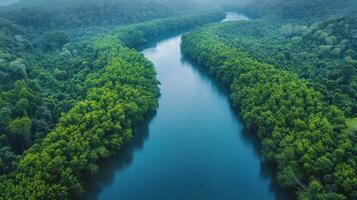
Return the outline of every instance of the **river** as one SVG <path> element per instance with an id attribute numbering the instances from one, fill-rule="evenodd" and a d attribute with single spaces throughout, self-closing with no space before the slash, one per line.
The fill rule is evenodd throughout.
<path id="1" fill-rule="evenodd" d="M 105 161 L 101 164 L 99 172 L 93 179 L 85 196 L 89 200 L 112 200 L 116 199 L 129 200 L 226 200 L 234 199 L 241 200 L 263 200 L 288 199 L 285 193 L 277 187 L 270 169 L 262 164 L 255 138 L 250 134 L 245 132 L 243 124 L 231 107 L 228 96 L 224 90 L 202 70 L 183 57 L 180 51 L 181 34 L 157 42 L 142 51 L 145 57 L 152 61 L 156 67 L 161 85 L 161 95 L 157 112 L 148 123 L 140 128 L 134 138 L 133 142 L 123 148 L 116 156 Z M 225 21 L 236 20 L 247 20 L 245 16 L 229 12 Z"/>

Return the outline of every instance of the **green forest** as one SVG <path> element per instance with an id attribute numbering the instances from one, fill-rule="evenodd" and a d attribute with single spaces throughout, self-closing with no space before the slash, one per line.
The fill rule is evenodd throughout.
<path id="1" fill-rule="evenodd" d="M 337 10 L 321 10 L 313 5 L 319 5 L 319 1 L 310 1 L 309 5 L 302 1 L 295 1 L 283 4 L 272 4 L 267 0 L 265 5 L 248 5 L 239 8 L 240 11 L 256 6 L 263 10 L 253 9 L 256 13 L 250 15 L 258 18 L 250 21 L 230 22 L 213 25 L 198 29 L 184 36 L 182 46 L 182 52 L 199 64 L 206 67 L 209 72 L 230 88 L 231 100 L 248 129 L 256 133 L 261 141 L 262 153 L 265 161 L 277 164 L 277 180 L 281 186 L 296 191 L 298 199 L 335 200 L 357 199 L 357 156 L 356 139 L 357 107 L 357 22 L 353 15 L 337 16 L 343 8 L 332 6 Z M 336 12 L 336 17 L 324 19 L 329 12 Z M 322 13 L 314 13 L 316 18 L 312 20 L 311 13 L 315 8 Z M 296 9 L 295 5 L 302 5 L 308 9 Z M 295 12 L 291 12 L 285 8 L 290 6 Z M 283 9 L 287 12 L 282 14 L 279 9 Z"/>
<path id="2" fill-rule="evenodd" d="M 312 87 L 324 95 L 325 100 L 329 103 L 337 106 L 348 116 L 356 116 L 357 112 L 357 92 L 356 88 L 357 64 L 357 42 L 353 31 L 357 29 L 357 21 L 352 18 L 346 17 L 319 22 L 316 22 L 308 26 L 304 25 L 295 25 L 291 23 L 280 25 L 278 23 L 265 25 L 265 22 L 260 21 L 245 23 L 235 23 L 225 24 L 220 27 L 216 27 L 217 33 L 221 39 L 228 43 L 238 50 L 243 51 L 256 60 L 264 63 L 271 64 L 281 69 L 291 71 L 297 74 L 302 78 L 307 79 Z"/>
<path id="3" fill-rule="evenodd" d="M 280 186 L 294 193 L 299 200 L 357 200 L 357 0 L 334 1 L 306 0 L 132 0 L 5 0 L 0 2 L 0 199 L 79 199 L 86 191 L 86 178 L 94 176 L 100 169 L 100 162 L 114 155 L 135 136 L 136 128 L 159 108 L 160 84 L 154 64 L 140 52 L 145 45 L 165 35 L 183 33 L 181 48 L 183 55 L 202 67 L 229 90 L 230 101 L 249 132 L 257 136 L 264 162 L 271 164 L 276 168 L 276 179 Z M 242 13 L 252 19 L 248 21 L 236 21 L 217 23 L 225 18 L 227 11 Z"/>
<path id="4" fill-rule="evenodd" d="M 107 1 L 101 12 L 105 13 L 101 18 L 97 17 L 99 1 L 59 1 L 53 4 L 46 0 L 32 1 L 25 0 L 0 9 L 0 64 L 0 179 L 0 199 L 73 199 L 84 193 L 82 178 L 97 171 L 97 161 L 113 154 L 125 143 L 131 139 L 134 126 L 143 121 L 145 117 L 156 109 L 159 92 L 154 66 L 138 52 L 129 48 L 139 48 L 151 39 L 161 34 L 180 31 L 201 24 L 222 19 L 224 15 L 223 11 L 210 5 L 204 10 L 199 7 L 199 1 L 190 1 L 190 5 L 181 1 L 170 2 L 156 1 L 147 1 L 135 4 L 127 1 Z M 99 31 L 87 35 L 86 31 L 100 25 Z M 49 3 L 52 10 L 47 10 Z"/>

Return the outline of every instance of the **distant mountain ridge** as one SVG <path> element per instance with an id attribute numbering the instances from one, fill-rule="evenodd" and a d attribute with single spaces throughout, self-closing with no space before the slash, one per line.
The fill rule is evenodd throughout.
<path id="1" fill-rule="evenodd" d="M 286 19 L 316 19 L 327 18 L 333 16 L 339 17 L 348 16 L 357 16 L 356 12 L 357 8 L 357 0 L 341 0 L 339 1 L 333 0 L 274 0 L 248 0 L 238 6 L 243 12 L 249 15 L 256 17 L 271 16 L 280 17 Z"/>
<path id="2" fill-rule="evenodd" d="M 1 0 L 0 2 L 0 6 L 5 6 L 18 2 L 18 0 Z"/>
<path id="3" fill-rule="evenodd" d="M 17 3 L 0 8 L 0 17 L 3 17 L 17 24 L 28 27 L 32 27 L 37 30 L 46 29 L 60 29 L 84 27 L 95 25 L 115 25 L 136 22 L 140 22 L 145 20 L 164 17 L 175 16 L 183 14 L 194 13 L 201 10 L 209 8 L 216 8 L 216 4 L 203 0 L 74 0 L 58 0 L 54 1 L 50 0 L 21 0 Z M 6 0 L 10 2 L 15 0 Z"/>

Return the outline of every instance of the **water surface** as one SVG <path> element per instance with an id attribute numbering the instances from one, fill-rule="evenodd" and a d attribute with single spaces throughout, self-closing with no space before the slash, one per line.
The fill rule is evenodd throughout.
<path id="1" fill-rule="evenodd" d="M 220 87 L 205 74 L 182 56 L 180 50 L 181 35 L 160 41 L 143 51 L 144 55 L 155 64 L 161 84 L 161 96 L 159 100 L 159 107 L 155 116 L 137 132 L 133 142 L 121 150 L 117 156 L 102 164 L 100 171 L 89 190 L 86 199 L 110 200 L 112 199 L 135 200 L 227 200 L 233 199 L 246 200 L 264 200 L 287 199 L 276 187 L 269 169 L 261 166 L 261 161 L 253 139 L 243 131 L 243 124 L 232 110 L 227 95 Z M 227 20 L 235 19 L 231 14 Z"/>

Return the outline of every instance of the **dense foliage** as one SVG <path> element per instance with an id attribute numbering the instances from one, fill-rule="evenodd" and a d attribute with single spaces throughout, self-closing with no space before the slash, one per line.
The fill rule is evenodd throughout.
<path id="1" fill-rule="evenodd" d="M 6 0 L 0 6 L 0 199 L 76 199 L 83 193 L 83 178 L 96 172 L 98 161 L 111 155 L 132 137 L 134 127 L 144 119 L 146 115 L 156 109 L 159 92 L 154 68 L 150 62 L 132 48 L 139 48 L 150 40 L 162 34 L 184 30 L 191 27 L 222 19 L 225 15 L 215 4 L 204 0 L 33 0 Z M 278 166 L 277 180 L 282 186 L 295 190 L 300 200 L 342 200 L 357 199 L 357 147 L 357 23 L 355 19 L 357 7 L 356 0 L 333 1 L 307 0 L 247 0 L 241 1 L 213 0 L 231 10 L 241 10 L 253 17 L 265 17 L 261 21 L 224 23 L 195 31 L 183 37 L 182 51 L 203 66 L 231 89 L 231 99 L 249 129 L 256 132 L 261 141 L 263 157 Z M 347 16 L 305 25 L 307 21 L 318 21 L 333 16 Z M 294 24 L 284 24 L 286 19 Z"/>
<path id="2" fill-rule="evenodd" d="M 17 24 L 33 28 L 33 31 L 55 29 L 63 29 L 83 27 L 98 25 L 112 25 L 133 23 L 156 18 L 160 18 L 178 15 L 178 14 L 198 12 L 210 8 L 216 8 L 215 5 L 206 1 L 198 0 L 117 0 L 61 0 L 57 1 L 49 0 L 20 0 L 20 2 L 6 7 L 0 10 L 0 15 L 12 21 Z"/>
<path id="3" fill-rule="evenodd" d="M 131 25 L 119 28 L 113 33 L 124 42 L 126 46 L 136 48 L 147 43 L 149 40 L 159 36 L 159 35 L 163 33 L 167 34 L 174 33 L 191 28 L 195 26 L 204 24 L 206 23 L 218 21 L 223 19 L 225 15 L 223 11 L 219 10 L 217 11 L 213 11 L 197 15 L 190 15 L 183 17 L 174 17 L 162 19 L 154 20 L 144 23 Z"/>
<path id="4" fill-rule="evenodd" d="M 1 173 L 5 173 L 0 184 L 0 190 L 6 192 L 0 194 L 0 198 L 12 199 L 64 199 L 78 197 L 83 191 L 82 178 L 87 175 L 96 171 L 96 162 L 100 159 L 110 155 L 132 137 L 132 127 L 143 120 L 144 115 L 156 108 L 156 99 L 158 92 L 154 66 L 141 55 L 124 46 L 138 47 L 159 34 L 176 31 L 217 20 L 221 20 L 224 16 L 223 11 L 213 11 L 197 15 L 161 19 L 118 28 L 111 33 L 100 37 L 95 37 L 77 44 L 64 45 L 66 38 L 63 32 L 52 32 L 43 39 L 47 53 L 33 58 L 31 62 L 36 60 L 35 67 L 25 66 L 26 76 L 20 78 L 5 84 L 8 89 L 2 93 L 4 106 L 0 109 L 2 113 L 1 136 Z M 14 151 L 17 147 L 20 153 L 32 145 L 17 161 Z M 47 127 L 40 133 L 38 128 L 39 124 L 38 120 Z M 12 70 L 11 65 L 5 65 L 7 69 Z M 60 113 L 63 113 L 57 124 L 56 123 Z M 26 56 L 26 51 L 22 52 L 21 56 Z M 31 90 L 34 85 L 37 90 Z M 17 113 L 18 106 L 21 112 Z"/>
<path id="5" fill-rule="evenodd" d="M 158 94 L 157 82 L 152 64 L 139 54 L 122 46 L 117 38 L 107 37 L 95 41 L 92 45 L 93 51 L 96 55 L 95 63 L 106 64 L 106 67 L 89 75 L 85 83 L 87 95 L 83 101 L 79 101 L 69 112 L 63 115 L 54 130 L 50 132 L 41 144 L 36 144 L 27 151 L 19 162 L 15 172 L 11 174 L 2 182 L 0 187 L 1 191 L 7 191 L 0 194 L 4 199 L 62 199 L 73 198 L 81 194 L 83 190 L 80 179 L 88 173 L 93 173 L 97 170 L 96 161 L 111 154 L 132 137 L 132 127 L 142 120 L 145 114 L 156 109 L 156 98 Z"/>
<path id="6" fill-rule="evenodd" d="M 56 123 L 61 113 L 69 110 L 77 100 L 84 98 L 84 93 L 81 92 L 83 87 L 82 83 L 86 79 L 87 74 L 98 68 L 93 64 L 91 55 L 81 54 L 78 51 L 84 52 L 85 45 L 77 45 L 74 49 L 62 48 L 64 39 L 55 35 L 54 39 L 47 38 L 44 47 L 49 50 L 59 50 L 36 54 L 37 50 L 30 41 L 23 29 L 4 19 L 2 19 L 2 35 L 4 39 L 0 49 L 1 54 L 0 65 L 0 111 L 1 115 L 0 124 L 0 150 L 1 166 L 0 174 L 7 173 L 12 170 L 12 165 L 17 163 L 15 153 L 20 154 L 35 142 L 39 142 L 53 127 Z"/>
<path id="7" fill-rule="evenodd" d="M 34 143 L 39 142 L 53 128 L 61 114 L 69 110 L 78 100 L 83 99 L 85 95 L 83 83 L 89 73 L 96 71 L 100 66 L 95 65 L 93 53 L 88 46 L 87 42 L 78 42 L 74 44 L 67 44 L 71 40 L 65 31 L 50 31 L 41 36 L 38 41 L 28 34 L 28 29 L 1 18 L 0 23 L 1 28 L 0 59 L 0 111 L 1 115 L 0 124 L 0 159 L 0 175 L 11 171 L 16 161 L 16 154 L 20 154 Z M 209 22 L 211 20 L 219 20 L 224 16 L 222 11 L 193 16 L 171 18 L 120 28 L 113 33 L 131 47 L 137 47 L 163 31 L 176 31 L 183 28 Z M 14 129 L 16 124 L 19 129 Z M 20 127 L 25 127 L 21 131 Z"/>
<path id="8" fill-rule="evenodd" d="M 357 116 L 357 37 L 356 33 L 357 27 L 357 22 L 350 18 L 339 18 L 313 24 L 309 26 L 291 25 L 293 24 L 281 25 L 278 23 L 254 22 L 225 24 L 216 28 L 218 34 L 222 40 L 240 50 L 245 52 L 260 62 L 272 64 L 282 69 L 286 69 L 297 73 L 301 77 L 309 80 L 309 84 L 324 95 L 324 99 L 331 104 L 335 105 L 345 112 L 349 116 Z"/>
<path id="9" fill-rule="evenodd" d="M 210 72 L 231 88 L 231 99 L 249 129 L 256 132 L 261 141 L 263 155 L 266 160 L 277 164 L 277 179 L 282 186 L 296 189 L 299 199 L 304 200 L 310 199 L 317 200 L 345 200 L 357 198 L 356 188 L 357 184 L 356 167 L 357 158 L 355 128 L 351 128 L 351 123 L 355 124 L 357 119 L 351 119 L 346 128 L 346 120 L 343 112 L 334 105 L 329 105 L 321 94 L 308 86 L 307 82 L 294 74 L 272 65 L 261 62 L 233 45 L 236 41 L 229 41 L 222 39 L 221 34 L 232 30 L 233 24 L 223 24 L 197 30 L 184 36 L 181 50 L 201 65 L 207 67 Z M 250 33 L 251 29 L 241 27 L 251 25 L 244 24 L 250 22 L 240 22 L 235 24 L 239 29 Z"/>
<path id="10" fill-rule="evenodd" d="M 327 18 L 331 16 L 349 16 L 353 15 L 356 16 L 357 4 L 356 0 L 343 0 L 341 1 L 331 0 L 271 0 L 246 0 L 242 1 L 239 1 L 238 9 L 242 11 L 248 15 L 255 17 L 272 17 L 282 19 L 300 19 L 309 20 L 316 19 Z"/>

